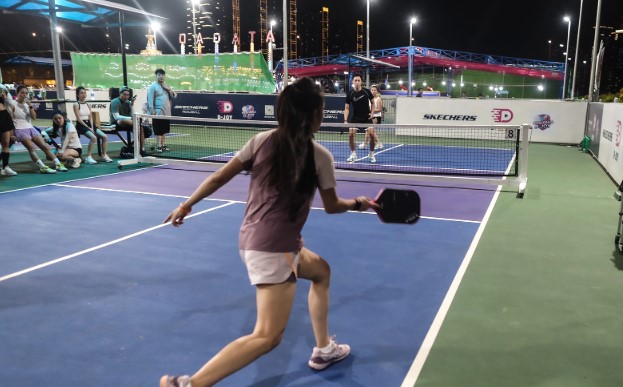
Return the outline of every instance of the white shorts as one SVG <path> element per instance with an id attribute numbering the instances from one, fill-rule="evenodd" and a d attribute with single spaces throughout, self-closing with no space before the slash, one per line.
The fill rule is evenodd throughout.
<path id="1" fill-rule="evenodd" d="M 246 265 L 250 281 L 252 285 L 265 284 L 276 284 L 286 282 L 292 275 L 295 281 L 297 274 L 297 268 L 299 257 L 299 252 L 291 252 L 287 253 L 279 252 L 267 252 L 251 250 L 240 250 L 240 255 L 242 260 Z"/>

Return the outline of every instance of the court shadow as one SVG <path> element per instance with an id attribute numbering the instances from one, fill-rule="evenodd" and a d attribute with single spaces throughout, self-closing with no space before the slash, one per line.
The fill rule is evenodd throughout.
<path id="1" fill-rule="evenodd" d="M 619 252 L 616 246 L 612 254 L 612 258 L 611 260 L 614 264 L 617 269 L 619 270 L 623 270 L 623 255 L 620 253 Z"/>
<path id="2" fill-rule="evenodd" d="M 385 302 L 388 300 L 393 300 L 402 299 L 405 295 L 404 289 L 396 286 L 378 285 L 361 291 L 361 292 L 347 296 L 337 297 L 334 306 L 338 306 L 344 304 L 361 303 L 363 298 L 367 303 L 373 302 Z"/>
<path id="3" fill-rule="evenodd" d="M 321 371 L 315 371 L 305 366 L 294 371 L 286 372 L 285 369 L 283 374 L 275 375 L 259 379 L 248 386 L 252 387 L 296 386 L 314 386 L 323 385 L 326 383 L 343 383 L 344 380 L 350 380 L 348 386 L 359 387 L 364 385 L 353 380 L 352 376 L 353 364 L 356 359 L 355 355 L 351 354 L 350 356 L 338 363 L 332 365 L 326 369 Z M 274 364 L 266 365 L 274 370 Z M 318 381 L 319 377 L 322 381 Z M 274 362 L 274 359 L 270 362 Z"/>

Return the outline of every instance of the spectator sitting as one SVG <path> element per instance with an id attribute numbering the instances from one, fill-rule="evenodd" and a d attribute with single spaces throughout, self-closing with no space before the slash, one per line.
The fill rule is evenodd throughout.
<path id="1" fill-rule="evenodd" d="M 59 110 L 54 112 L 52 119 L 53 121 L 53 127 L 46 130 L 47 134 L 53 137 L 56 135 L 60 136 L 62 142 L 62 146 L 57 152 L 57 156 L 62 160 L 71 163 L 71 168 L 79 168 L 81 164 L 82 147 L 76 127 L 67 119 L 65 113 Z"/>
<path id="2" fill-rule="evenodd" d="M 98 138 L 100 138 L 102 142 L 102 150 L 103 154 L 102 159 L 106 162 L 111 162 L 113 161 L 107 154 L 108 139 L 105 133 L 98 128 L 94 126 L 90 120 L 91 114 L 91 110 L 89 106 L 86 102 L 87 95 L 85 87 L 79 86 L 76 90 L 76 94 L 77 102 L 72 106 L 76 117 L 76 129 L 79 135 L 83 135 L 90 139 L 87 150 L 87 155 L 84 161 L 88 164 L 96 164 L 97 162 L 92 156 L 92 152 Z"/>
<path id="3" fill-rule="evenodd" d="M 0 169 L 0 176 L 14 176 L 18 174 L 9 167 L 10 147 L 14 138 L 14 131 L 15 127 L 13 122 L 13 118 L 11 114 L 11 98 L 5 86 L 0 84 L 0 141 L 2 148 L 0 153 L 0 157 L 2 164 L 2 169 Z"/>
<path id="4" fill-rule="evenodd" d="M 48 174 L 52 174 L 58 171 L 66 172 L 68 170 L 50 150 L 39 133 L 31 123 L 32 119 L 36 119 L 36 112 L 30 101 L 27 97 L 28 93 L 28 89 L 23 85 L 19 85 L 16 90 L 17 99 L 12 102 L 11 108 L 13 115 L 15 130 L 15 137 L 17 142 L 21 142 L 28 151 L 31 159 L 39 168 L 41 173 Z M 35 145 L 41 149 L 45 154 L 47 159 L 54 162 L 55 169 L 46 166 L 39 158 L 36 152 Z"/>
<path id="5" fill-rule="evenodd" d="M 115 125 L 117 130 L 133 131 L 132 111 L 132 107 L 136 97 L 130 97 L 131 89 L 126 86 L 122 86 L 119 91 L 119 96 L 111 101 L 110 110 L 110 122 Z M 145 134 L 143 129 L 141 128 L 139 144 L 141 151 L 144 151 L 144 144 Z"/>

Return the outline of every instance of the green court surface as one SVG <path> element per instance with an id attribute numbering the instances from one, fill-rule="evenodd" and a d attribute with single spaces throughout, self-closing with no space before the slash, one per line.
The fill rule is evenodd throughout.
<path id="1" fill-rule="evenodd" d="M 118 157 L 121 143 L 112 143 L 109 147 L 109 154 L 113 159 L 113 163 L 104 163 L 94 151 L 93 156 L 99 163 L 91 165 L 84 163 L 79 168 L 75 169 L 68 167 L 68 172 L 58 172 L 54 174 L 41 174 L 36 166 L 30 159 L 26 151 L 16 152 L 11 153 L 10 160 L 10 165 L 12 169 L 16 171 L 19 175 L 11 177 L 0 176 L 0 192 L 47 184 L 58 183 L 71 180 L 80 179 L 120 172 L 117 161 L 122 160 Z M 50 161 L 46 161 L 43 152 L 39 150 L 37 152 L 41 160 L 49 166 L 54 164 Z M 134 166 L 124 166 L 123 171 L 144 167 L 144 165 L 136 165 Z"/>
<path id="2" fill-rule="evenodd" d="M 516 199 L 513 193 L 502 193 L 499 198 L 469 266 L 415 386 L 471 386 L 488 387 L 534 386 L 567 387 L 576 386 L 609 387 L 622 385 L 623 375 L 619 357 L 623 343 L 621 311 L 623 307 L 623 260 L 616 251 L 614 243 L 619 217 L 620 204 L 612 197 L 617 187 L 589 154 L 579 152 L 576 147 L 553 145 L 530 144 L 528 186 L 524 199 Z"/>
<path id="3" fill-rule="evenodd" d="M 528 185 L 523 199 L 517 199 L 515 192 L 501 192 L 437 336 L 428 338 L 433 347 L 424 361 L 415 386 L 452 387 L 456 386 L 499 387 L 530 386 L 571 387 L 575 386 L 610 387 L 622 385 L 623 377 L 618 356 L 623 348 L 623 260 L 616 251 L 614 243 L 619 217 L 620 203 L 613 198 L 616 185 L 589 154 L 581 152 L 575 147 L 531 143 L 529 152 Z M 25 153 L 11 155 L 11 165 L 20 175 L 0 178 L 0 191 L 5 191 L 118 172 L 116 163 L 85 165 L 78 169 L 52 175 L 40 175 Z M 118 149 L 110 154 L 118 156 Z M 42 208 L 42 217 L 48 211 Z"/>

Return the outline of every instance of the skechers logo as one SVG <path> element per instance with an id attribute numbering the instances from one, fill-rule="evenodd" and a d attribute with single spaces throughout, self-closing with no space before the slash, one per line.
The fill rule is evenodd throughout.
<path id="1" fill-rule="evenodd" d="M 425 120 L 429 120 L 452 121 L 476 121 L 478 116 L 460 115 L 438 114 L 425 114 L 424 117 Z"/>

